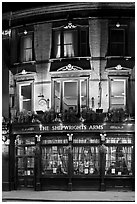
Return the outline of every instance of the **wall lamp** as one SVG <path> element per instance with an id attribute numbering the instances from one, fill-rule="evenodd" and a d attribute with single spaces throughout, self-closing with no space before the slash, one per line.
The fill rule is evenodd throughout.
<path id="1" fill-rule="evenodd" d="M 117 29 L 118 28 L 121 26 L 119 22 L 117 22 L 116 25 Z"/>

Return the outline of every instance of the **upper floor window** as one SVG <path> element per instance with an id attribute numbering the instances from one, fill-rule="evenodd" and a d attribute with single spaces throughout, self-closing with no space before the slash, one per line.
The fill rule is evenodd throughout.
<path id="1" fill-rule="evenodd" d="M 112 56 L 125 56 L 126 54 L 126 29 L 122 27 L 118 28 L 113 28 L 115 27 L 111 28 L 110 27 L 109 34 L 109 55 Z"/>
<path id="2" fill-rule="evenodd" d="M 86 77 L 80 77 L 82 78 L 77 77 L 77 78 L 70 79 L 66 78 L 60 79 L 62 78 L 57 78 L 53 79 L 53 96 L 54 100 L 53 102 L 53 106 L 56 112 L 64 112 L 70 110 L 72 110 L 78 113 L 88 106 L 88 78 Z"/>
<path id="3" fill-rule="evenodd" d="M 53 58 L 77 57 L 82 57 L 89 56 L 89 41 L 88 36 L 89 38 L 88 32 L 88 28 L 86 27 L 77 27 L 73 28 L 69 28 L 67 29 L 63 28 L 59 29 L 55 29 L 53 32 L 53 37 L 52 52 L 52 56 Z"/>
<path id="4" fill-rule="evenodd" d="M 23 62 L 28 62 L 33 60 L 33 37 L 30 33 L 29 35 L 25 35 L 21 36 L 20 43 L 20 61 Z"/>
<path id="5" fill-rule="evenodd" d="M 127 78 L 119 78 L 111 77 L 110 80 L 110 108 L 125 108 L 126 106 L 127 90 L 126 91 L 127 84 L 126 86 L 127 82 Z"/>

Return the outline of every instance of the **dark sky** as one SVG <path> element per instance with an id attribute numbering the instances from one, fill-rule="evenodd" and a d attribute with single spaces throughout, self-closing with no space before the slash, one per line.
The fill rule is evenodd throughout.
<path id="1" fill-rule="evenodd" d="M 40 6 L 44 6 L 48 5 L 46 6 L 51 5 L 59 4 L 62 2 L 55 2 L 57 1 L 53 2 L 48 2 L 44 1 L 46 2 L 2 2 L 2 11 L 3 13 L 12 11 L 16 11 L 24 9 L 34 8 Z"/>

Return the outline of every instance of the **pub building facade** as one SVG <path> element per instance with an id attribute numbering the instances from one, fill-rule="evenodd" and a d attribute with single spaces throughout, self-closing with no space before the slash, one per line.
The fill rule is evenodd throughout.
<path id="1" fill-rule="evenodd" d="M 33 8 L 26 9 L 3 14 L 3 53 L 9 50 L 7 56 L 3 60 L 3 74 L 8 68 L 9 88 L 7 99 L 10 105 L 9 110 L 9 120 L 6 121 L 6 117 L 3 110 L 2 140 L 3 138 L 3 190 L 27 189 L 42 190 L 99 190 L 103 191 L 113 189 L 122 189 L 134 190 L 135 176 L 135 93 L 135 36 L 135 17 L 134 19 L 135 5 L 133 2 L 128 3 L 124 2 L 119 3 L 79 2 L 68 2 L 66 3 L 60 3 L 46 4 Z"/>

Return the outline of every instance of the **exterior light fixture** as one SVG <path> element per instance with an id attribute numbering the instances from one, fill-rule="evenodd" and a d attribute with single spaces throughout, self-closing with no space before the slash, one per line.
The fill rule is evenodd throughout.
<path id="1" fill-rule="evenodd" d="M 120 23 L 118 21 L 116 24 L 117 29 L 118 28 L 120 27 Z"/>
<path id="2" fill-rule="evenodd" d="M 24 35 L 27 35 L 28 31 L 27 33 L 27 30 L 24 30 Z"/>

